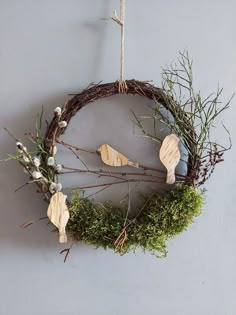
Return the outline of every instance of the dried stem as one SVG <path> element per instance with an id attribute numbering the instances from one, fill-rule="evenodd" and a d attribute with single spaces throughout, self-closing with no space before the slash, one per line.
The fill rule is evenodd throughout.
<path id="1" fill-rule="evenodd" d="M 125 241 L 127 238 L 127 232 L 126 232 L 128 227 L 136 221 L 136 220 L 140 215 L 145 208 L 146 206 L 153 196 L 153 193 L 146 201 L 144 204 L 133 219 L 127 224 L 124 227 L 121 232 L 118 236 L 114 243 L 119 250 L 121 252 L 122 252 Z"/>
<path id="2" fill-rule="evenodd" d="M 76 157 L 77 158 L 84 164 L 84 162 L 80 160 L 82 159 L 73 151 L 73 149 L 76 151 L 81 151 L 87 153 L 100 155 L 100 153 L 99 152 L 86 149 L 82 148 L 72 144 L 66 143 L 68 142 L 61 141 L 57 139 L 56 142 L 61 145 L 65 147 L 71 151 Z M 165 174 L 167 173 L 165 172 L 167 171 L 149 167 L 139 164 L 139 168 L 144 170 L 147 171 L 152 171 L 159 172 Z M 37 138 L 34 134 L 30 133 L 25 134 L 29 136 L 33 139 L 37 139 Z M 178 177 L 182 178 L 186 178 L 186 176 L 182 174 L 176 173 L 175 175 Z M 120 174 L 124 174 L 125 173 L 118 172 L 110 172 L 108 173 Z M 51 142 L 51 140 L 46 138 L 43 140 L 46 142 Z M 136 173 L 128 173 L 126 171 L 125 174 L 129 174 L 133 175 Z M 151 176 L 144 173 L 141 175 L 146 176 Z M 73 171 L 78 170 L 76 169 L 72 169 Z M 77 171 L 81 171 L 82 173 L 82 169 Z M 85 166 L 86 168 L 87 170 L 87 166 Z M 66 168 L 65 165 L 64 168 Z M 67 168 L 70 169 L 72 168 Z"/>
<path id="3" fill-rule="evenodd" d="M 106 183 L 94 185 L 83 186 L 77 187 L 67 187 L 63 189 L 68 190 L 66 189 L 75 190 L 81 190 L 93 188 L 100 187 L 109 186 L 119 184 L 128 183 L 126 182 L 133 183 L 138 182 L 138 183 L 142 182 L 151 183 L 156 183 L 154 184 L 161 183 L 165 183 L 165 181 L 149 180 L 147 180 L 133 179 L 132 178 L 128 180 L 122 180 L 109 183 Z"/>
<path id="4" fill-rule="evenodd" d="M 34 220 L 28 221 L 24 223 L 19 227 L 23 229 L 24 229 L 28 227 L 36 222 L 49 218 L 47 217 L 41 217 L 39 218 Z"/>
<path id="5" fill-rule="evenodd" d="M 70 246 L 69 248 L 64 249 L 59 253 L 61 254 L 66 253 L 64 259 L 64 263 L 65 263 L 68 257 L 68 255 L 69 255 L 74 244 L 74 241 L 73 241 Z"/>
<path id="6" fill-rule="evenodd" d="M 124 172 L 110 171 L 106 171 L 101 169 L 97 170 L 93 170 L 85 169 L 87 170 L 75 168 L 63 165 L 62 164 L 62 168 L 71 171 L 65 172 L 60 173 L 64 175 L 66 174 L 77 173 L 90 173 L 95 174 L 99 176 L 109 175 L 112 177 L 114 176 L 112 175 L 130 176 L 134 176 L 149 177 L 159 179 L 163 179 L 164 181 L 165 177 L 163 176 L 158 176 L 151 174 L 144 173 L 130 172 Z M 180 180 L 186 180 L 186 177 L 182 175 L 178 174 L 176 174 L 176 177 Z M 164 171 L 157 171 L 165 174 L 166 172 Z"/>

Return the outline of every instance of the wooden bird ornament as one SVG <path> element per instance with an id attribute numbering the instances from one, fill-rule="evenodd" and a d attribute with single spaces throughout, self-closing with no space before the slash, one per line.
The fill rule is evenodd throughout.
<path id="1" fill-rule="evenodd" d="M 139 166 L 139 164 L 131 161 L 125 156 L 111 147 L 111 146 L 107 144 L 104 144 L 100 146 L 100 147 L 97 151 L 100 153 L 102 161 L 107 165 L 115 167 L 119 167 L 129 165 L 138 168 Z"/>
<path id="2" fill-rule="evenodd" d="M 180 160 L 180 152 L 178 146 L 180 139 L 174 134 L 169 134 L 171 135 L 166 136 L 162 143 L 159 154 L 160 158 L 161 161 L 166 168 L 167 170 L 167 176 L 166 183 L 169 184 L 173 184 L 175 181 L 175 169 Z"/>
<path id="3" fill-rule="evenodd" d="M 68 208 L 66 204 L 66 200 L 67 196 L 60 192 L 56 192 L 51 198 L 47 213 L 47 215 L 51 222 L 58 228 L 59 232 L 59 242 L 62 243 L 66 243 L 67 241 L 67 237 L 65 228 L 69 219 L 69 213 Z"/>

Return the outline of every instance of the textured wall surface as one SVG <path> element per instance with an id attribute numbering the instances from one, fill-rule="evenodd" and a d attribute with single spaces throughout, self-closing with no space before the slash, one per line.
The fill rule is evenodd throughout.
<path id="1" fill-rule="evenodd" d="M 169 254 L 163 261 L 139 252 L 121 257 L 110 251 L 96 250 L 84 245 L 75 246 L 66 264 L 58 253 L 64 248 L 58 244 L 56 235 L 51 233 L 51 228 L 43 222 L 34 225 L 23 231 L 18 226 L 25 221 L 45 215 L 45 204 L 35 192 L 35 187 L 28 187 L 14 194 L 15 189 L 27 180 L 24 173 L 14 162 L 1 163 L 0 180 L 0 291 L 1 295 L 0 314 L 7 315 L 19 314 L 118 315 L 236 315 L 236 263 L 235 160 L 236 150 L 234 145 L 232 150 L 225 155 L 226 162 L 218 167 L 217 171 L 207 185 L 207 201 L 203 213 L 187 231 L 169 244 Z M 5 126 L 18 136 L 23 138 L 24 132 L 34 130 L 34 119 L 44 103 L 47 118 L 49 120 L 55 106 L 63 105 L 68 93 L 78 92 L 92 81 L 112 81 L 118 79 L 119 63 L 119 32 L 115 24 L 105 19 L 110 16 L 114 8 L 119 8 L 119 0 L 0 0 L 0 125 Z M 160 84 L 160 67 L 174 60 L 179 50 L 188 49 L 194 60 L 195 85 L 206 95 L 215 90 L 220 83 L 224 88 L 223 102 L 227 100 L 235 90 L 236 14 L 236 0 L 184 0 L 174 1 L 146 0 L 127 0 L 126 47 L 126 77 L 153 81 Z M 231 107 L 225 114 L 223 120 L 230 130 L 235 144 L 236 127 L 235 122 L 236 108 L 234 99 Z M 14 143 L 2 129 L 0 135 L 0 153 L 14 152 Z M 89 124 L 83 126 L 82 136 L 95 133 L 92 117 L 94 113 L 92 105 L 87 114 L 83 113 Z M 106 134 L 101 104 L 101 112 L 96 108 L 97 124 L 102 126 L 102 131 Z M 227 142 L 227 137 L 221 128 L 215 131 L 214 137 Z M 111 110 L 106 117 L 107 124 L 114 117 Z M 129 147 L 128 139 L 124 139 L 123 148 Z M 123 113 L 121 107 L 120 120 Z"/>

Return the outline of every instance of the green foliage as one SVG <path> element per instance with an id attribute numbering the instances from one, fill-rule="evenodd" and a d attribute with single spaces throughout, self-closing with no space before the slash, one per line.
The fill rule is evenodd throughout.
<path id="1" fill-rule="evenodd" d="M 156 255 L 160 255 L 165 256 L 167 252 L 167 240 L 177 235 L 182 232 L 193 222 L 194 218 L 199 215 L 204 201 L 203 196 L 203 191 L 197 190 L 191 186 L 184 185 L 177 185 L 174 189 L 164 195 L 155 194 L 151 198 L 147 199 L 137 217 L 128 219 L 124 226 L 126 218 L 126 210 L 108 203 L 104 204 L 96 203 L 79 195 L 77 191 L 73 191 L 70 203 L 70 219 L 67 226 L 67 231 L 75 241 L 83 241 L 86 243 L 91 244 L 97 247 L 110 248 L 121 254 L 126 253 L 139 247 Z M 122 231 L 126 226 L 126 237 L 122 246 L 115 245 L 115 242 Z"/>
<path id="2" fill-rule="evenodd" d="M 190 174 L 193 184 L 199 186 L 205 183 L 209 178 L 213 172 L 216 164 L 223 161 L 222 157 L 223 153 L 231 148 L 231 140 L 230 133 L 222 122 L 223 130 L 228 134 L 229 142 L 228 148 L 218 142 L 212 141 L 211 133 L 215 125 L 219 124 L 219 117 L 221 113 L 228 109 L 233 96 L 229 100 L 226 104 L 222 104 L 221 97 L 223 89 L 219 87 L 216 92 L 204 97 L 199 90 L 194 89 L 193 74 L 193 63 L 187 51 L 179 54 L 177 61 L 164 69 L 162 75 L 163 80 L 162 85 L 162 89 L 165 94 L 165 100 L 168 104 L 168 109 L 156 99 L 154 99 L 155 103 L 153 107 L 153 112 L 148 116 L 142 116 L 141 119 L 134 113 L 134 123 L 142 132 L 144 136 L 158 143 L 162 143 L 162 139 L 158 138 L 155 130 L 155 126 L 160 123 L 171 132 L 177 135 L 187 151 L 188 155 L 188 164 L 192 170 Z M 144 127 L 142 121 L 144 119 L 148 119 L 153 121 L 154 126 L 154 134 L 149 133 Z"/>

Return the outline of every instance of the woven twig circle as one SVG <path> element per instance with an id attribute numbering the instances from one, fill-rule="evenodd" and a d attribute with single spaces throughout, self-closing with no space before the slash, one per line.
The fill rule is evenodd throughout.
<path id="1" fill-rule="evenodd" d="M 70 200 L 68 200 L 68 206 L 70 210 L 70 218 L 66 228 L 69 236 L 75 241 L 81 240 L 96 247 L 100 246 L 106 248 L 110 248 L 123 254 L 140 246 L 145 251 L 149 251 L 157 255 L 165 255 L 167 251 L 166 241 L 185 230 L 200 213 L 203 202 L 202 194 L 194 186 L 195 167 L 194 151 L 191 152 L 192 141 L 197 137 L 194 128 L 188 115 L 170 95 L 163 89 L 157 87 L 147 82 L 132 80 L 127 80 L 125 93 L 131 95 L 138 95 L 154 101 L 163 106 L 172 116 L 176 123 L 181 122 L 185 127 L 186 133 L 190 134 L 190 143 L 187 137 L 181 139 L 183 143 L 188 149 L 187 174 L 181 184 L 176 186 L 165 194 L 161 196 L 158 192 L 153 193 L 144 200 L 144 204 L 137 210 L 134 216 L 122 207 L 118 207 L 109 202 L 99 203 L 95 203 L 87 197 L 81 197 L 80 193 L 73 191 Z M 79 94 L 73 96 L 63 107 L 59 115 L 55 110 L 55 115 L 48 125 L 44 139 L 44 153 L 42 153 L 42 159 L 46 162 L 48 158 L 52 154 L 55 144 L 60 142 L 60 137 L 66 130 L 69 125 L 71 118 L 75 116 L 78 111 L 86 105 L 97 100 L 120 94 L 119 82 L 114 82 L 103 84 L 91 85 Z M 49 166 L 48 171 L 53 177 L 57 176 Z"/>
<path id="2" fill-rule="evenodd" d="M 58 120 L 56 114 L 48 126 L 45 136 L 45 147 L 48 153 L 50 153 L 53 138 L 58 139 L 66 130 L 72 117 L 82 108 L 90 103 L 100 99 L 115 95 L 120 94 L 119 85 L 118 81 L 104 84 L 91 85 L 80 93 L 76 95 L 70 100 L 66 104 L 63 109 L 62 115 L 60 119 L 67 122 L 67 126 L 64 128 L 58 128 Z M 137 95 L 156 101 L 166 108 L 172 115 L 175 120 L 177 114 L 185 124 L 186 131 L 190 134 L 193 140 L 195 137 L 195 132 L 186 112 L 176 103 L 174 99 L 167 95 L 165 91 L 147 82 L 135 80 L 126 80 L 127 85 L 126 94 Z M 186 180 L 188 177 L 188 182 L 194 172 L 194 162 L 191 155 L 189 155 L 187 166 L 187 173 Z"/>

